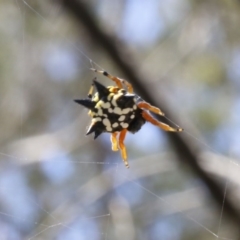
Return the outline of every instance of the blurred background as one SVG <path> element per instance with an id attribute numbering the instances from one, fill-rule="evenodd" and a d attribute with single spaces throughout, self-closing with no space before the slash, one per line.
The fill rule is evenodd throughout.
<path id="1" fill-rule="evenodd" d="M 101 47 L 97 44 L 98 39 L 93 39 L 89 36 L 85 26 L 78 23 L 64 7 L 62 1 L 2 0 L 0 4 L 0 214 L 0 239 L 51 239 L 132 240 L 221 239 L 239 239 L 240 235 L 239 226 L 225 212 L 225 197 L 229 197 L 239 209 L 240 171 L 239 165 L 240 153 L 240 27 L 240 2 L 236 0 L 152 0 L 145 1 L 129 0 L 122 1 L 98 0 L 84 1 L 101 30 L 114 37 L 134 60 L 135 70 L 145 74 L 145 83 L 154 94 L 162 96 L 170 109 L 175 113 L 176 119 L 171 119 L 186 130 L 183 134 L 191 135 L 192 142 L 202 148 L 200 155 L 202 168 L 214 179 L 222 184 L 223 199 L 220 207 L 211 196 L 208 188 L 189 166 L 181 164 L 165 133 L 148 123 L 135 135 L 128 134 L 125 142 L 128 150 L 130 169 L 126 169 L 118 152 L 111 152 L 110 134 L 102 134 L 95 142 L 92 136 L 85 136 L 86 129 L 90 121 L 87 110 L 73 102 L 73 99 L 86 97 L 93 78 L 97 76 L 100 82 L 111 86 L 111 81 L 90 71 L 90 67 L 103 68 L 114 75 L 125 77 Z"/>

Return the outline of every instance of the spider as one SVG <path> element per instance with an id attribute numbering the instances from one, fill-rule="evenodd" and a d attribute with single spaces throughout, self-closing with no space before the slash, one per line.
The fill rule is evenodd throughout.
<path id="1" fill-rule="evenodd" d="M 87 131 L 86 136 L 94 132 L 94 140 L 102 133 L 105 132 L 111 133 L 112 150 L 117 152 L 120 148 L 121 155 L 126 167 L 129 168 L 126 149 L 124 142 L 127 132 L 135 133 L 140 130 L 142 126 L 146 123 L 146 121 L 166 131 L 177 132 L 183 131 L 183 128 L 174 128 L 164 123 L 159 121 L 150 115 L 149 111 L 159 115 L 164 116 L 164 113 L 158 108 L 150 104 L 134 93 L 132 85 L 125 80 L 111 75 L 105 71 L 90 69 L 93 71 L 102 74 L 112 80 L 118 86 L 111 86 L 105 87 L 94 78 L 88 94 L 88 98 L 73 100 L 83 106 L 90 109 L 88 113 L 92 119 Z M 96 92 L 93 96 L 94 86 L 96 88 Z"/>

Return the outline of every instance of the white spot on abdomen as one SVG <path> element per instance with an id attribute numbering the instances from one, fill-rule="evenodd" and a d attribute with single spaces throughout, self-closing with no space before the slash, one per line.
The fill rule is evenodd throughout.
<path id="1" fill-rule="evenodd" d="M 124 128 L 128 128 L 129 124 L 127 123 L 122 123 L 124 122 L 120 123 L 120 125 Z"/>
<path id="2" fill-rule="evenodd" d="M 108 118 L 104 118 L 106 119 L 103 119 L 103 123 L 106 127 L 106 129 L 108 132 L 112 132 L 112 129 L 111 124 Z"/>
<path id="3" fill-rule="evenodd" d="M 103 124 L 107 127 L 111 127 L 111 124 L 108 118 L 104 118 L 103 120 Z"/>
<path id="4" fill-rule="evenodd" d="M 130 108 L 126 108 L 122 110 L 122 114 L 126 114 L 130 112 L 132 109 Z"/>
<path id="5" fill-rule="evenodd" d="M 125 115 L 123 115 L 119 117 L 118 120 L 119 121 L 124 121 L 125 119 Z"/>
<path id="6" fill-rule="evenodd" d="M 101 121 L 101 118 L 99 117 L 95 118 L 93 118 L 94 122 L 98 122 Z"/>
<path id="7" fill-rule="evenodd" d="M 113 110 L 113 112 L 119 115 L 123 114 L 122 113 L 122 111 L 119 107 L 115 107 Z"/>
<path id="8" fill-rule="evenodd" d="M 98 111 L 98 115 L 101 116 L 103 115 L 103 112 L 101 108 L 99 108 Z"/>
<path id="9" fill-rule="evenodd" d="M 119 125 L 116 121 L 113 125 L 112 123 L 112 127 L 115 128 L 119 126 Z"/>
<path id="10" fill-rule="evenodd" d="M 112 127 L 106 127 L 106 129 L 108 132 L 112 132 Z"/>
<path id="11" fill-rule="evenodd" d="M 111 102 L 113 106 L 117 107 L 116 99 L 113 98 Z"/>
<path id="12" fill-rule="evenodd" d="M 106 102 L 102 104 L 102 108 L 106 109 L 109 108 L 110 108 L 110 103 L 108 102 Z"/>

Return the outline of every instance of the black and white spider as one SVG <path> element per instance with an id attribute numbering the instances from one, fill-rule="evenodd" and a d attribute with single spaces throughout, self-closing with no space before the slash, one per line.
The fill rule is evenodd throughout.
<path id="1" fill-rule="evenodd" d="M 135 133 L 140 130 L 145 123 L 147 121 L 160 128 L 166 131 L 179 132 L 184 130 L 181 128 L 174 128 L 164 123 L 159 121 L 150 115 L 149 111 L 164 116 L 164 113 L 158 108 L 149 104 L 143 100 L 138 95 L 134 94 L 132 85 L 127 81 L 111 75 L 105 71 L 103 71 L 92 69 L 94 71 L 102 74 L 115 82 L 117 86 L 108 86 L 107 88 L 94 79 L 88 94 L 88 98 L 84 99 L 76 99 L 74 101 L 89 109 L 90 109 L 89 114 L 92 119 L 87 131 L 86 136 L 94 132 L 94 140 L 102 133 L 105 132 L 111 133 L 112 150 L 117 152 L 120 148 L 122 158 L 127 168 L 129 167 L 127 159 L 127 151 L 124 142 L 127 132 Z M 94 86 L 96 88 L 96 92 L 93 96 Z"/>

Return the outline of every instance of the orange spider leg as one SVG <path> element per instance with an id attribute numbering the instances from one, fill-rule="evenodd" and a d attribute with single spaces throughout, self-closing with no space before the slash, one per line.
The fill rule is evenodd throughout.
<path id="1" fill-rule="evenodd" d="M 155 113 L 160 115 L 162 116 L 166 115 L 158 108 L 153 106 L 146 102 L 140 102 L 136 105 L 140 108 L 143 108 Z"/>
<path id="2" fill-rule="evenodd" d="M 159 121 L 154 118 L 149 114 L 145 111 L 143 111 L 142 114 L 143 118 L 147 121 L 153 124 L 154 125 L 159 127 L 166 131 L 179 132 L 183 131 L 183 129 L 181 128 L 173 128 L 166 124 Z"/>
<path id="3" fill-rule="evenodd" d="M 120 132 L 119 139 L 119 147 L 121 151 L 121 155 L 123 160 L 126 167 L 129 168 L 128 162 L 127 159 L 127 153 L 126 148 L 123 142 L 126 136 L 127 130 L 128 129 L 124 129 Z"/>
<path id="4" fill-rule="evenodd" d="M 118 151 L 119 150 L 118 147 L 117 136 L 118 132 L 115 132 L 111 134 L 111 138 L 112 148 L 113 151 Z"/>
<path id="5" fill-rule="evenodd" d="M 129 93 L 133 93 L 133 88 L 131 84 L 125 80 L 111 75 L 105 71 L 103 71 L 91 68 L 92 71 L 100 73 L 112 80 L 114 81 L 119 88 L 124 88 L 123 86 L 124 84 L 127 88 L 127 90 Z"/>

